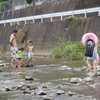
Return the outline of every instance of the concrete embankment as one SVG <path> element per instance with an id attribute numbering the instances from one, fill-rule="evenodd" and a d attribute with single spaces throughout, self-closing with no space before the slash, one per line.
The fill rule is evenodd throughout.
<path id="1" fill-rule="evenodd" d="M 50 22 L 50 19 L 46 21 L 44 18 L 44 23 L 40 23 L 40 21 L 35 21 L 35 23 L 30 22 L 25 25 L 23 24 L 25 23 L 20 23 L 20 25 L 11 26 L 7 25 L 8 26 L 4 27 L 0 25 L 0 50 L 1 54 L 6 54 L 10 51 L 9 44 L 9 37 L 14 29 L 16 29 L 20 30 L 20 31 L 17 37 L 18 44 L 18 48 L 23 46 L 26 49 L 28 41 L 31 40 L 33 41 L 35 48 L 36 52 L 35 50 L 36 55 L 40 55 L 43 54 L 47 55 L 51 54 L 51 51 L 53 47 L 57 45 L 58 40 L 55 36 L 68 38 L 70 35 L 70 39 L 73 41 L 81 40 L 82 35 L 87 31 L 89 30 L 95 33 L 100 31 L 99 25 L 100 26 L 99 20 L 100 22 L 100 17 L 94 17 L 93 16 L 97 16 L 97 13 L 92 13 L 94 14 L 89 14 L 86 16 L 91 16 L 93 17 L 88 17 L 87 19 L 82 18 L 82 17 L 80 18 L 81 15 L 77 16 L 78 18 L 75 19 L 71 21 L 67 20 L 62 21 L 53 19 L 53 22 Z M 35 15 L 51 13 L 58 12 L 73 10 L 87 8 L 100 6 L 100 0 L 62 0 L 63 1 L 54 2 L 56 3 L 45 4 L 41 6 L 24 8 L 24 9 L 13 11 L 2 13 L 0 13 L 0 20 L 23 17 L 27 16 L 31 16 Z"/>
<path id="2" fill-rule="evenodd" d="M 58 21 L 52 22 L 38 23 L 22 25 L 16 26 L 12 26 L 0 27 L 0 45 L 1 45 L 0 47 L 1 53 L 7 53 L 9 50 L 9 36 L 11 35 L 12 31 L 12 30 L 16 29 L 25 31 L 25 32 L 24 36 L 23 36 L 20 41 L 20 38 L 22 33 L 20 31 L 20 35 L 18 39 L 17 38 L 18 42 L 18 47 L 22 47 L 22 45 L 25 49 L 27 46 L 27 44 L 29 40 L 32 40 L 34 44 L 35 48 L 36 51 L 34 52 L 38 55 L 44 54 L 48 55 L 50 54 L 53 47 L 57 45 L 57 41 L 58 43 L 59 41 L 55 36 L 59 37 L 63 37 L 68 38 L 70 35 L 70 40 L 73 41 L 81 40 L 82 35 L 88 31 L 89 30 L 95 33 L 100 32 L 100 27 L 99 29 L 100 23 L 100 17 L 91 17 L 93 18 L 91 18 L 83 19 L 85 18 L 75 19 L 71 21 L 67 20 L 68 21 Z"/>

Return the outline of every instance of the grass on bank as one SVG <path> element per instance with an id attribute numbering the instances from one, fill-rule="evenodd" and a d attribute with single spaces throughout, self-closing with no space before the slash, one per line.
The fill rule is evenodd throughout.
<path id="1" fill-rule="evenodd" d="M 55 37 L 59 40 L 58 46 L 54 48 L 53 47 L 52 54 L 53 55 L 56 57 L 69 59 L 67 60 L 81 60 L 86 59 L 85 54 L 84 56 L 85 51 L 85 47 L 83 45 L 81 41 L 77 42 L 73 42 L 69 40 L 71 39 L 67 40 L 67 39 L 63 37 L 64 38 L 59 37 Z M 100 32 L 97 33 L 97 34 L 99 42 L 98 43 L 98 54 L 100 54 L 100 48 L 99 50 L 100 46 Z"/>

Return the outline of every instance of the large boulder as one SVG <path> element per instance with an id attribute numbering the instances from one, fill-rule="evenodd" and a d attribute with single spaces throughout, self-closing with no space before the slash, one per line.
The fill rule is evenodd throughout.
<path id="1" fill-rule="evenodd" d="M 86 82 L 93 82 L 94 79 L 91 77 L 85 77 L 83 80 Z"/>
<path id="2" fill-rule="evenodd" d="M 65 94 L 66 93 L 62 90 L 59 90 L 59 92 L 58 90 L 56 94 L 59 95 Z"/>
<path id="3" fill-rule="evenodd" d="M 35 80 L 30 76 L 25 76 L 25 80 Z"/>
<path id="4" fill-rule="evenodd" d="M 70 81 L 70 83 L 81 83 L 83 80 L 80 78 L 71 78 Z"/>
<path id="5" fill-rule="evenodd" d="M 76 93 L 69 91 L 68 94 L 68 96 L 78 95 Z"/>
<path id="6" fill-rule="evenodd" d="M 5 90 L 8 91 L 12 91 L 12 89 L 8 87 L 6 87 Z"/>

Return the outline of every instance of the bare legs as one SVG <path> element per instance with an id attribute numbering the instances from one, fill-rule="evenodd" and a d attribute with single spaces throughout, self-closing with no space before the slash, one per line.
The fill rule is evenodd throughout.
<path id="1" fill-rule="evenodd" d="M 22 59 L 19 60 L 19 65 L 22 65 Z"/>
<path id="2" fill-rule="evenodd" d="M 32 57 L 29 56 L 28 63 L 28 65 L 31 60 L 31 64 L 33 64 Z"/>
<path id="3" fill-rule="evenodd" d="M 19 63 L 18 65 L 18 60 L 16 59 L 12 59 L 12 65 L 14 69 L 16 68 L 14 64 L 16 62 L 17 67 L 20 68 Z"/>
<path id="4" fill-rule="evenodd" d="M 14 70 L 16 68 L 14 64 L 14 59 L 12 59 L 12 64 Z"/>
<path id="5" fill-rule="evenodd" d="M 93 71 L 96 72 L 95 60 L 94 59 L 92 63 L 93 69 Z"/>
<path id="6" fill-rule="evenodd" d="M 94 73 L 96 71 L 95 60 L 92 61 L 88 60 L 87 59 L 87 64 L 89 69 L 89 73 L 93 72 L 92 71 L 91 66 L 92 63 Z"/>

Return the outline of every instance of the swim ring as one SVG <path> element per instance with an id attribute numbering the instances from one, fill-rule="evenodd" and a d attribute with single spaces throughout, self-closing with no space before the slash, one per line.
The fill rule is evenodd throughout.
<path id="1" fill-rule="evenodd" d="M 95 65 L 97 66 L 99 62 L 99 55 L 97 53 L 97 56 L 95 60 Z"/>
<path id="2" fill-rule="evenodd" d="M 83 35 L 82 40 L 83 45 L 85 46 L 86 39 L 90 36 L 91 37 L 92 37 L 95 42 L 95 47 L 98 43 L 98 37 L 93 33 L 87 33 Z"/>

